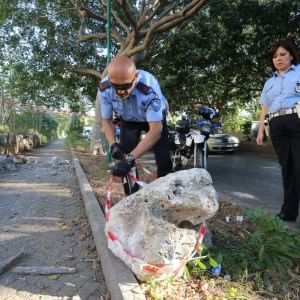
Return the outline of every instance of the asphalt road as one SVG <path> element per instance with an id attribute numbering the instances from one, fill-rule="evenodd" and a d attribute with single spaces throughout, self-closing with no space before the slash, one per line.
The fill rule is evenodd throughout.
<path id="1" fill-rule="evenodd" d="M 264 146 L 258 146 L 253 142 L 242 142 L 238 151 L 234 153 L 220 153 L 209 154 L 208 161 L 208 170 L 212 177 L 215 188 L 219 195 L 219 199 L 232 201 L 244 207 L 248 207 L 252 209 L 259 207 L 263 207 L 275 214 L 279 212 L 283 201 L 283 190 L 281 173 L 281 169 L 278 163 L 277 158 L 270 143 L 268 143 Z M 154 163 L 152 155 L 146 155 L 144 163 Z M 300 225 L 300 216 L 297 221 Z"/>
<path id="2" fill-rule="evenodd" d="M 283 193 L 281 170 L 275 154 L 271 145 L 262 146 L 258 146 L 253 142 L 244 142 L 240 144 L 240 149 L 234 153 L 213 154 L 209 155 L 208 162 L 208 170 L 212 177 L 216 189 L 223 197 L 231 199 L 244 206 L 252 208 L 258 207 L 265 207 L 273 213 L 279 212 L 282 203 Z"/>

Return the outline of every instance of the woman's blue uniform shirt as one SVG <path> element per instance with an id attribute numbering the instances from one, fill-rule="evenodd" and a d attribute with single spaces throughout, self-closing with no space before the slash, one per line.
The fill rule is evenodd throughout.
<path id="1" fill-rule="evenodd" d="M 273 113 L 278 111 L 282 109 L 286 109 L 294 107 L 296 102 L 300 102 L 300 92 L 296 92 L 297 82 L 300 86 L 300 65 L 293 65 L 281 76 L 277 71 L 273 73 L 273 76 L 265 83 L 259 102 L 261 104 L 266 104 L 268 107 L 268 113 Z"/>
<path id="2" fill-rule="evenodd" d="M 167 102 L 161 91 L 159 84 L 155 77 L 151 74 L 142 70 L 138 70 L 138 75 L 137 84 L 127 99 L 123 100 L 116 93 L 113 87 L 109 86 L 104 90 L 100 91 L 100 97 L 99 102 L 100 104 L 102 117 L 106 119 L 111 119 L 114 111 L 122 117 L 125 121 L 138 122 L 154 122 L 163 120 L 163 112 L 167 107 Z M 147 92 L 137 88 L 139 81 L 148 87 Z M 100 82 L 102 83 L 108 80 L 108 75 Z"/>

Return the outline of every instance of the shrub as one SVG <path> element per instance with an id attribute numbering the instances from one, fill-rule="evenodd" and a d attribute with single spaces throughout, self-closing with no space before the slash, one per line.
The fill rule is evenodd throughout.
<path id="1" fill-rule="evenodd" d="M 47 144 L 48 140 L 47 136 L 46 136 L 42 134 L 40 134 L 41 142 L 41 144 Z"/>

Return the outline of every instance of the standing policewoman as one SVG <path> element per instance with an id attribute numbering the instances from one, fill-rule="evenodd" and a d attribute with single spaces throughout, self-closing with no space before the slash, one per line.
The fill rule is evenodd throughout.
<path id="1" fill-rule="evenodd" d="M 269 123 L 271 141 L 276 152 L 282 171 L 284 194 L 283 204 L 281 210 L 277 215 L 282 221 L 296 221 L 299 211 L 300 189 L 300 74 L 299 55 L 293 42 L 286 40 L 277 42 L 271 51 L 272 67 L 274 72 L 272 77 L 266 82 L 263 88 L 259 102 L 262 106 L 258 135 L 256 140 L 258 145 L 263 145 L 264 123 L 266 117 Z"/>
<path id="2" fill-rule="evenodd" d="M 100 105 L 104 132 L 110 146 L 111 154 L 113 158 L 120 159 L 127 153 L 126 160 L 121 160 L 114 168 L 113 175 L 123 177 L 127 175 L 133 165 L 135 160 L 152 148 L 155 156 L 157 167 L 157 176 L 161 177 L 171 172 L 172 166 L 170 155 L 166 118 L 167 102 L 161 91 L 159 84 L 155 77 L 151 74 L 142 70 L 137 70 L 135 64 L 130 58 L 120 55 L 113 59 L 108 68 L 108 76 L 103 79 L 99 85 L 100 95 Z M 121 130 L 120 139 L 120 143 L 116 143 L 114 127 L 112 122 L 113 112 L 117 113 L 120 117 L 120 126 Z M 145 137 L 141 140 L 141 131 L 147 131 Z"/>

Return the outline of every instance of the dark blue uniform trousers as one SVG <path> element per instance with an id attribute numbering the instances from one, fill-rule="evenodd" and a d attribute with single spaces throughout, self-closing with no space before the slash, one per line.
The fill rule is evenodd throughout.
<path id="1" fill-rule="evenodd" d="M 170 157 L 170 152 L 168 134 L 168 130 L 165 117 L 162 122 L 163 124 L 163 128 L 160 139 L 157 142 L 153 147 L 153 149 L 157 166 L 157 177 L 161 177 L 166 175 L 172 171 L 172 163 Z M 137 145 L 140 141 L 142 131 L 148 131 L 149 127 L 147 122 L 130 122 L 126 121 L 121 118 L 120 124 L 121 130 L 120 138 L 120 142 L 124 147 L 126 153 L 130 153 Z"/>
<path id="2" fill-rule="evenodd" d="M 272 118 L 270 122 L 270 134 L 273 146 L 277 154 L 280 166 L 281 164 L 284 190 L 284 202 L 280 211 L 288 218 L 297 218 L 299 209 L 300 191 L 300 120 L 296 114 L 291 114 L 289 115 L 285 115 Z"/>

